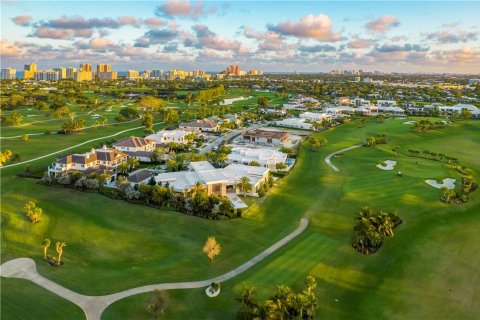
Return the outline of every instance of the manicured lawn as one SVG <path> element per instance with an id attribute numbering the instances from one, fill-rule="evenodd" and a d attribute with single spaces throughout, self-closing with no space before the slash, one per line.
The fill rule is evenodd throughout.
<path id="1" fill-rule="evenodd" d="M 300 289 L 304 276 L 311 273 L 318 280 L 319 317 L 327 319 L 420 319 L 427 318 L 446 319 L 451 318 L 474 319 L 480 311 L 477 301 L 480 297 L 477 289 L 480 279 L 474 267 L 480 263 L 480 237 L 477 231 L 480 226 L 480 197 L 477 190 L 468 204 L 460 206 L 448 206 L 439 201 L 441 191 L 427 185 L 422 181 L 428 178 L 459 177 L 456 173 L 437 162 L 409 157 L 405 153 L 409 148 L 439 152 L 459 158 L 461 162 L 473 169 L 477 178 L 480 166 L 476 158 L 480 149 L 479 122 L 459 123 L 449 128 L 421 135 L 413 134 L 402 121 L 393 119 L 380 123 L 372 122 L 366 127 L 360 128 L 354 123 L 323 133 L 331 143 L 318 153 L 304 152 L 294 171 L 282 186 L 280 191 L 265 200 L 260 207 L 254 207 L 247 212 L 251 218 L 262 221 L 287 210 L 292 215 L 304 214 L 310 217 L 311 225 L 307 232 L 261 264 L 246 273 L 223 284 L 220 296 L 213 299 L 207 298 L 202 289 L 170 291 L 172 302 L 164 318 L 186 318 L 213 319 L 234 318 L 239 306 L 234 300 L 244 282 L 256 285 L 261 301 L 273 293 L 274 286 L 280 282 Z M 379 210 L 395 210 L 405 221 L 398 229 L 394 237 L 386 241 L 383 248 L 374 256 L 364 256 L 355 252 L 351 247 L 353 219 L 357 210 L 365 204 Z M 334 173 L 322 161 L 327 153 L 361 142 L 366 136 L 385 132 L 391 142 L 387 145 L 371 148 L 364 147 L 346 152 L 342 158 L 333 158 L 334 162 L 342 172 Z M 119 301 L 106 310 L 103 319 L 113 319 L 123 314 L 134 314 L 141 319 L 148 319 L 143 303 L 149 294 L 144 294 Z M 394 171 L 381 171 L 375 165 L 393 157 L 391 147 L 401 145 L 401 155 L 395 159 L 399 163 Z M 397 178 L 397 169 L 405 174 Z"/>
<path id="2" fill-rule="evenodd" d="M 38 319 L 85 319 L 83 311 L 76 305 L 38 286 L 27 280 L 17 279 L 1 278 L 1 319 L 31 320 Z"/>
<path id="3" fill-rule="evenodd" d="M 469 204 L 449 207 L 438 200 L 442 192 L 427 185 L 422 180 L 429 178 L 456 177 L 454 173 L 434 161 L 406 157 L 407 149 L 428 150 L 453 156 L 475 171 L 475 176 L 479 181 L 480 122 L 456 123 L 448 128 L 420 135 L 412 133 L 402 120 L 391 119 L 379 124 L 374 120 L 364 127 L 351 123 L 321 133 L 330 141 L 326 147 L 315 153 L 303 148 L 293 172 L 279 184 L 267 198 L 245 212 L 244 218 L 230 221 L 211 221 L 109 199 L 100 195 L 38 185 L 33 181 L 14 177 L 14 170 L 2 171 L 2 261 L 24 256 L 36 259 L 40 274 L 83 294 L 103 294 L 151 283 L 205 279 L 226 272 L 255 255 L 295 228 L 301 216 L 310 217 L 310 225 L 306 232 L 278 252 L 244 274 L 223 284 L 221 296 L 208 300 L 202 289 L 171 291 L 172 303 L 165 317 L 178 319 L 199 318 L 225 319 L 234 317 L 239 305 L 233 299 L 244 281 L 257 287 L 262 299 L 271 295 L 274 284 L 283 283 L 299 289 L 306 274 L 313 274 L 318 280 L 319 316 L 326 319 L 419 318 L 474 318 L 479 312 L 478 273 L 474 267 L 480 265 L 480 218 L 480 191 L 473 193 Z M 376 255 L 367 257 L 356 253 L 351 247 L 353 219 L 357 210 L 366 204 L 377 210 L 395 210 L 405 222 Z M 143 303 L 147 295 L 139 295 L 117 302 L 106 311 L 104 318 L 147 318 Z M 41 262 L 41 241 L 44 237 L 68 242 L 64 254 L 65 268 L 53 269 Z M 324 157 L 333 151 L 356 144 L 377 133 L 387 133 L 390 144 L 373 148 L 364 147 L 346 152 L 344 156 L 332 160 L 342 171 L 334 172 L 324 163 Z M 42 223 L 33 226 L 25 221 L 22 212 L 24 202 L 37 198 L 45 213 Z M 214 235 L 222 246 L 222 253 L 212 264 L 201 254 L 201 246 L 208 235 Z M 397 145 L 402 148 L 395 171 L 382 171 L 374 166 L 394 156 L 390 149 Z M 397 178 L 397 168 L 405 174 Z"/>

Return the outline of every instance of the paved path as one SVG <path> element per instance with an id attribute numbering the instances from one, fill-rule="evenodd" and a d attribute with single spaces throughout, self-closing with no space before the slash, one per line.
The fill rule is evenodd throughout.
<path id="1" fill-rule="evenodd" d="M 175 289 L 188 289 L 206 287 L 213 282 L 223 282 L 233 278 L 242 273 L 263 260 L 302 233 L 308 226 L 308 219 L 301 219 L 299 226 L 292 232 L 259 254 L 233 270 L 220 276 L 210 279 L 198 281 L 154 284 L 130 289 L 109 295 L 99 296 L 90 296 L 79 294 L 43 277 L 37 272 L 35 262 L 29 258 L 20 258 L 8 261 L 0 266 L 0 275 L 3 277 L 27 279 L 48 290 L 66 299 L 79 306 L 85 313 L 87 320 L 100 320 L 101 315 L 106 308 L 113 303 L 121 299 L 138 294 L 152 291 L 156 289 L 164 290 Z"/>
<path id="2" fill-rule="evenodd" d="M 330 154 L 326 157 L 325 156 L 325 161 L 329 167 L 330 166 L 334 171 L 338 172 L 340 171 L 336 166 L 331 163 L 331 158 L 337 154 L 353 149 L 363 146 L 363 144 L 358 144 L 360 145 L 357 145 L 343 149 L 336 151 Z"/>
<path id="3" fill-rule="evenodd" d="M 28 163 L 48 157 L 59 154 L 74 148 L 87 144 L 92 142 L 109 138 L 131 131 L 143 128 L 145 126 L 139 126 L 137 127 L 131 128 L 117 132 L 113 134 L 88 140 L 78 144 L 47 154 L 42 156 L 27 160 L 2 166 L 0 167 L 0 171 L 5 168 L 12 167 Z M 159 122 L 152 124 L 154 125 L 163 124 L 163 122 Z"/>

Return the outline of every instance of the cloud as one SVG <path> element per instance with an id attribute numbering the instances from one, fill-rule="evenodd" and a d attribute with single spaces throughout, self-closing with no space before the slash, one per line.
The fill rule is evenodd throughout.
<path id="1" fill-rule="evenodd" d="M 59 29 L 44 27 L 38 27 L 31 36 L 40 38 L 61 39 L 71 39 L 76 37 L 89 38 L 93 35 L 93 30 L 89 29 Z"/>
<path id="2" fill-rule="evenodd" d="M 297 46 L 295 45 L 288 44 L 284 42 L 284 37 L 277 33 L 272 31 L 262 32 L 257 31 L 247 26 L 242 26 L 243 34 L 246 38 L 258 40 L 258 49 L 261 51 L 278 51 L 288 49 Z"/>
<path id="3" fill-rule="evenodd" d="M 174 25 L 173 27 L 161 29 L 152 29 L 146 32 L 142 37 L 138 38 L 135 42 L 134 47 L 143 47 L 145 48 L 151 45 L 159 44 L 163 44 L 168 42 L 174 39 L 179 35 L 179 32 Z"/>
<path id="4" fill-rule="evenodd" d="M 324 45 L 319 45 L 307 46 L 303 45 L 298 47 L 298 50 L 302 52 L 314 53 L 317 52 L 329 52 L 338 50 L 335 47 L 331 45 L 326 44 Z"/>
<path id="5" fill-rule="evenodd" d="M 349 48 L 354 49 L 362 49 L 371 47 L 374 43 L 375 41 L 371 39 L 366 39 L 357 38 L 350 40 L 350 41 L 347 45 Z"/>
<path id="6" fill-rule="evenodd" d="M 394 16 L 387 15 L 381 17 L 366 24 L 365 27 L 369 30 L 376 33 L 384 33 L 390 29 L 394 27 L 398 27 L 400 24 L 399 20 Z"/>
<path id="7" fill-rule="evenodd" d="M 225 51 L 232 50 L 237 51 L 241 49 L 241 43 L 238 41 L 232 41 L 223 36 L 217 34 L 212 31 L 205 25 L 198 24 L 192 27 L 195 33 L 197 41 L 189 40 L 191 46 L 212 49 L 220 51 Z"/>
<path id="8" fill-rule="evenodd" d="M 165 45 L 163 49 L 164 52 L 177 52 L 178 50 L 178 43 L 176 42 L 170 42 Z"/>
<path id="9" fill-rule="evenodd" d="M 0 56 L 3 57 L 17 58 L 23 55 L 23 51 L 22 47 L 15 43 L 8 41 L 9 40 L 0 39 Z"/>
<path id="10" fill-rule="evenodd" d="M 282 22 L 276 25 L 267 25 L 268 30 L 287 36 L 292 36 L 300 38 L 311 38 L 326 42 L 333 42 L 341 40 L 341 34 L 332 31 L 333 24 L 328 16 L 323 14 L 318 15 L 308 15 L 301 18 L 299 22 L 291 22 L 293 21 Z"/>
<path id="11" fill-rule="evenodd" d="M 10 19 L 14 22 L 15 25 L 24 26 L 29 26 L 32 19 L 32 17 L 28 15 L 20 15 L 22 16 L 17 16 Z"/>
<path id="12" fill-rule="evenodd" d="M 78 41 L 73 44 L 76 47 L 80 49 L 86 49 L 105 50 L 114 49 L 118 47 L 117 45 L 113 43 L 114 42 L 110 40 L 105 38 L 91 38 L 88 43 L 83 41 Z"/>
<path id="13" fill-rule="evenodd" d="M 96 18 L 86 19 L 81 16 L 74 16 L 70 17 L 66 16 L 62 16 L 62 17 L 45 21 L 41 21 L 39 24 L 40 27 L 46 27 L 58 29 L 85 29 L 98 28 L 117 29 L 123 26 L 130 26 L 139 27 L 141 23 L 137 18 L 130 16 L 125 16 L 114 19 L 112 18 Z"/>
<path id="14" fill-rule="evenodd" d="M 446 60 L 452 63 L 466 63 L 470 64 L 470 63 L 478 65 L 480 64 L 480 49 L 475 49 L 467 46 L 459 49 L 449 50 L 438 51 L 434 53 L 437 58 Z"/>
<path id="15" fill-rule="evenodd" d="M 161 19 L 157 18 L 148 18 L 143 20 L 144 24 L 149 27 L 157 27 L 165 25 L 165 24 Z"/>
<path id="16" fill-rule="evenodd" d="M 391 44 L 387 43 L 389 44 L 384 44 L 381 46 L 377 46 L 376 45 L 375 50 L 381 52 L 407 52 L 411 51 L 420 52 L 425 52 L 429 50 L 429 47 L 425 47 L 417 44 L 409 44 L 399 45 Z"/>
<path id="17" fill-rule="evenodd" d="M 189 18 L 195 20 L 201 17 L 217 12 L 217 8 L 215 7 L 204 8 L 202 2 L 198 1 L 194 3 L 187 0 L 167 0 L 166 2 L 156 8 L 155 15 L 171 19 L 175 17 L 185 18 Z"/>
<path id="18" fill-rule="evenodd" d="M 477 40 L 479 32 L 468 32 L 461 29 L 451 31 L 441 31 L 437 32 L 427 33 L 425 38 L 429 40 L 433 40 L 440 44 L 457 43 L 463 43 Z"/>

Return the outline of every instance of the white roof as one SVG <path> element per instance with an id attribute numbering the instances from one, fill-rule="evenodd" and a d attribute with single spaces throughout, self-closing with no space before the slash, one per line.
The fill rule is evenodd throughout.
<path id="1" fill-rule="evenodd" d="M 184 191 L 185 189 L 189 189 L 194 186 L 198 182 L 202 182 L 201 178 L 196 172 L 192 171 L 183 171 L 181 172 L 173 172 L 158 174 L 155 178 L 156 182 L 162 182 L 164 185 L 167 181 L 170 187 L 173 187 L 175 191 L 180 192 Z"/>
<path id="2" fill-rule="evenodd" d="M 286 162 L 287 154 L 278 151 L 273 149 L 268 149 L 264 148 L 258 149 L 243 147 L 236 147 L 232 148 L 232 152 L 228 155 L 228 160 L 243 163 L 249 163 L 252 161 L 257 161 L 260 165 L 271 164 L 275 164 L 281 162 Z"/>
<path id="3" fill-rule="evenodd" d="M 163 130 L 153 134 L 151 134 L 145 138 L 157 141 L 163 141 L 164 138 L 181 138 L 191 133 L 183 130 L 174 130 L 166 131 L 168 130 Z"/>
<path id="4" fill-rule="evenodd" d="M 189 165 L 189 167 L 193 170 L 199 172 L 197 171 L 210 170 L 214 170 L 215 168 L 207 161 L 197 161 L 195 162 L 191 162 Z"/>
<path id="5" fill-rule="evenodd" d="M 228 180 L 233 181 L 239 181 L 243 177 L 247 176 L 250 180 L 250 183 L 255 186 L 262 180 L 264 174 L 270 170 L 264 167 L 249 166 L 240 164 L 232 164 L 221 170 L 224 175 L 225 175 Z"/>

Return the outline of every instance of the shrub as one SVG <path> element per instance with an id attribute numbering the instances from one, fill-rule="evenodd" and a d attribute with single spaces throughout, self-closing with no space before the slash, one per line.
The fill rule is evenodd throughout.
<path id="1" fill-rule="evenodd" d="M 67 185 L 71 184 L 71 179 L 69 174 L 67 173 L 63 173 L 57 178 L 57 182 L 62 185 Z"/>

